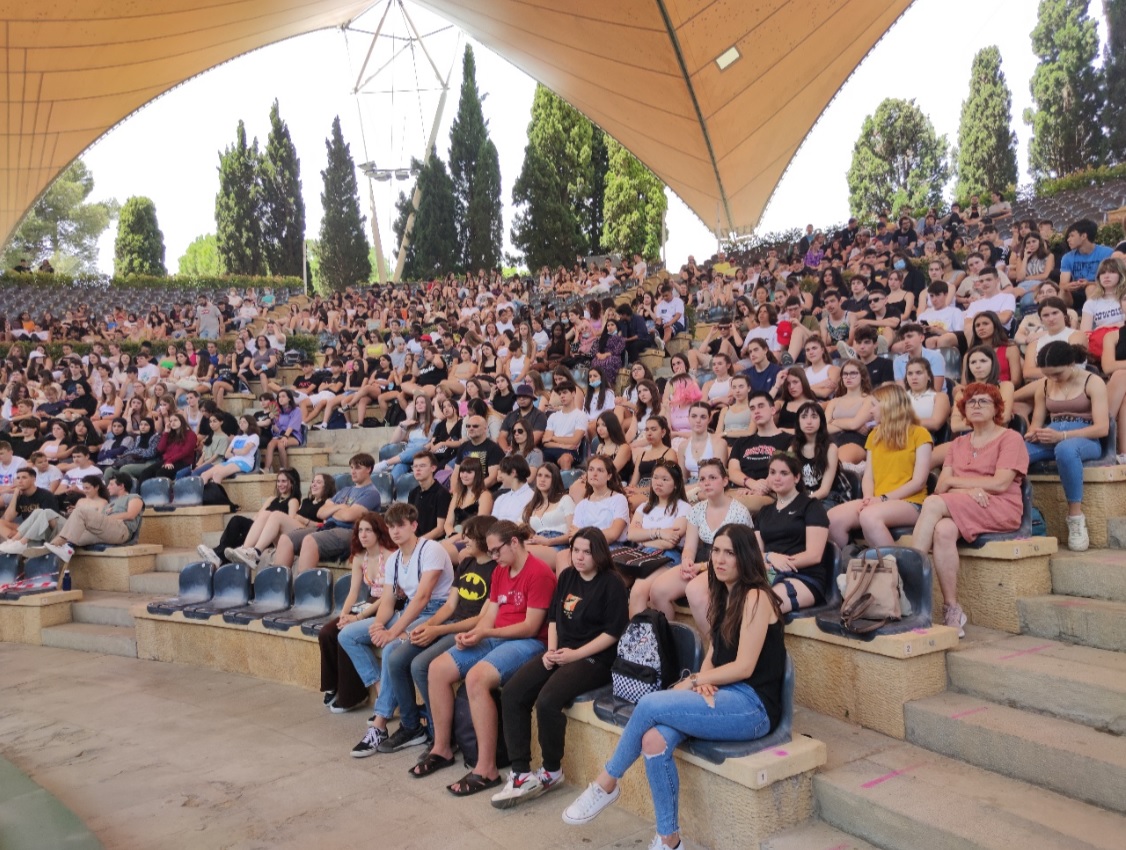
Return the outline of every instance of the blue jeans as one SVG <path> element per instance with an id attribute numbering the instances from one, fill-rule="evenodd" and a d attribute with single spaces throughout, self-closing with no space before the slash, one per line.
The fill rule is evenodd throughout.
<path id="1" fill-rule="evenodd" d="M 709 740 L 756 740 L 771 731 L 769 719 L 759 697 L 747 683 L 738 683 L 720 687 L 714 696 L 715 708 L 710 707 L 702 696 L 690 690 L 666 690 L 647 695 L 640 700 L 625 728 L 614 752 L 604 769 L 619 781 L 642 753 L 642 738 L 651 729 L 657 729 L 667 745 L 662 753 L 645 757 L 645 767 L 656 814 L 657 833 L 663 836 L 679 832 L 678 808 L 679 778 L 673 755 L 674 748 L 689 736 Z"/>
<path id="2" fill-rule="evenodd" d="M 411 646 L 406 636 L 410 631 L 426 622 L 445 604 L 445 600 L 431 599 L 420 614 L 407 628 L 401 637 L 383 647 L 381 659 L 383 664 L 377 675 L 380 682 L 379 693 L 374 705 L 374 714 L 387 720 L 392 718 L 399 704 L 391 677 L 391 672 L 395 655 L 401 650 Z M 356 670 L 367 685 L 369 680 L 357 664 Z M 351 658 L 352 653 L 345 647 Z M 341 646 L 345 645 L 341 639 Z M 410 702 L 414 702 L 413 697 Z"/>
<path id="3" fill-rule="evenodd" d="M 382 674 L 380 658 L 376 653 L 369 630 L 373 621 L 369 619 L 361 619 L 347 625 L 339 631 L 339 645 L 345 650 L 364 685 L 370 688 L 375 682 L 380 680 Z M 397 621 L 400 612 L 396 612 L 387 624 L 388 628 Z M 381 652 L 385 660 L 387 648 Z"/>
<path id="4" fill-rule="evenodd" d="M 193 476 L 197 477 L 202 475 L 206 471 L 212 468 L 215 464 L 206 464 L 195 469 L 191 467 L 186 467 L 178 471 L 175 476 L 175 479 L 181 479 L 187 477 Z"/>
<path id="5" fill-rule="evenodd" d="M 1083 461 L 1096 459 L 1101 456 L 1102 448 L 1098 439 L 1075 437 L 1068 437 L 1053 446 L 1036 443 L 1027 443 L 1030 464 L 1053 459 L 1057 462 L 1058 471 L 1067 502 L 1072 504 L 1083 502 Z M 1048 427 L 1056 431 L 1065 432 L 1087 427 L 1089 423 L 1078 421 L 1049 422 Z"/>
<path id="6" fill-rule="evenodd" d="M 428 669 L 431 662 L 454 646 L 454 635 L 444 635 L 425 648 L 406 643 L 396 649 L 387 663 L 389 678 L 399 710 L 401 723 L 408 728 L 414 729 L 420 725 L 423 711 L 426 715 L 431 731 L 433 726 L 430 720 L 428 682 Z M 423 698 L 421 710 L 415 701 L 415 685 Z"/>

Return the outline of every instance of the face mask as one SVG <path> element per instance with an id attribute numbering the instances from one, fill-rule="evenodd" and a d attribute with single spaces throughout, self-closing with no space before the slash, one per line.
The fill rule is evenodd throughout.
<path id="1" fill-rule="evenodd" d="M 894 264 L 894 268 L 898 270 L 903 270 L 906 266 L 906 261 L 902 260 L 897 260 Z"/>
<path id="2" fill-rule="evenodd" d="M 599 378 L 595 378 L 588 381 L 590 387 L 596 388 L 600 386 L 601 382 Z"/>

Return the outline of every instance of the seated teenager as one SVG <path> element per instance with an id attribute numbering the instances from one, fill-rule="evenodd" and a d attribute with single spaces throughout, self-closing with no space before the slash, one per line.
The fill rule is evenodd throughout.
<path id="1" fill-rule="evenodd" d="M 391 539 L 398 550 L 385 567 L 385 586 L 378 609 L 367 629 L 348 627 L 340 634 L 340 643 L 351 660 L 365 687 L 370 689 L 377 681 L 381 684 L 365 737 L 350 751 L 353 758 L 363 758 L 373 755 L 381 744 L 388 739 L 388 723 L 399 703 L 390 676 L 390 664 L 394 653 L 408 645 L 406 636 L 424 623 L 446 604 L 453 584 L 453 566 L 443 547 L 434 541 L 417 537 L 417 510 L 409 504 L 397 502 L 391 505 L 384 516 Z M 382 649 L 380 659 L 375 658 L 375 649 Z"/>
<path id="2" fill-rule="evenodd" d="M 774 400 L 767 392 L 755 391 L 749 400 L 755 432 L 752 436 L 739 439 L 733 447 L 728 464 L 728 470 L 733 486 L 740 489 L 739 498 L 752 514 L 774 500 L 767 483 L 766 478 L 770 457 L 777 451 L 787 451 L 793 435 L 779 429 L 775 423 Z"/>
<path id="3" fill-rule="evenodd" d="M 498 722 L 492 691 L 509 680 L 526 662 L 543 654 L 547 639 L 547 615 L 557 583 L 550 567 L 526 551 L 524 543 L 531 536 L 528 529 L 503 520 L 491 527 L 487 535 L 488 553 L 497 560 L 485 609 L 473 628 L 455 636 L 455 647 L 433 661 L 429 669 L 430 706 L 434 723 L 434 741 L 429 758 L 444 759 L 444 766 L 453 763 L 452 735 L 454 686 L 463 679 L 468 692 L 474 730 L 478 741 L 478 761 L 471 771 L 448 788 L 456 796 L 469 796 L 502 784 L 495 762 Z"/>
<path id="4" fill-rule="evenodd" d="M 549 416 L 542 444 L 544 459 L 557 463 L 564 470 L 572 468 L 578 460 L 580 445 L 587 434 L 588 414 L 577 405 L 575 384 L 565 381 L 560 381 L 554 385 L 555 393 L 559 396 L 561 408 Z"/>
<path id="5" fill-rule="evenodd" d="M 907 362 L 904 384 L 919 423 L 931 433 L 933 438 L 937 440 L 944 430 L 949 421 L 951 408 L 949 396 L 943 391 L 935 391 L 934 386 L 934 378 L 929 361 L 922 357 L 913 357 Z"/>
<path id="6" fill-rule="evenodd" d="M 444 521 L 448 513 L 451 500 L 450 492 L 436 481 L 435 475 L 438 470 L 437 461 L 430 451 L 422 451 L 415 455 L 411 463 L 412 472 L 418 484 L 408 493 L 407 502 L 415 507 L 418 513 L 416 533 L 422 538 L 438 540 L 444 536 Z"/>
<path id="7" fill-rule="evenodd" d="M 575 502 L 564 488 L 560 471 L 554 464 L 547 462 L 538 469 L 534 481 L 534 491 L 531 499 L 525 507 L 522 521 L 532 529 L 534 535 L 528 540 L 529 549 L 538 557 L 548 563 L 553 561 L 558 539 L 566 536 L 575 510 Z M 541 551 L 543 547 L 549 547 L 547 552 Z"/>
<path id="8" fill-rule="evenodd" d="M 705 402 L 698 402 L 690 408 L 689 417 L 691 435 L 686 439 L 681 441 L 677 449 L 677 460 L 686 483 L 687 498 L 694 499 L 698 491 L 698 478 L 700 465 L 703 461 L 712 458 L 717 458 L 726 462 L 729 450 L 728 444 L 721 436 L 708 432 L 712 412 Z"/>
<path id="9" fill-rule="evenodd" d="M 40 508 L 35 510 L 16 528 L 14 536 L 0 545 L 0 553 L 23 554 L 28 547 L 42 546 L 45 542 L 54 538 L 67 518 L 51 508 Z M 82 508 L 100 510 L 108 503 L 108 493 L 100 474 L 91 474 L 82 478 L 79 485 L 82 496 L 72 503 L 73 509 Z M 21 472 L 33 476 L 31 470 L 25 467 Z"/>
<path id="10" fill-rule="evenodd" d="M 1117 425 L 1117 436 L 1116 459 L 1119 465 L 1126 465 L 1126 329 L 1120 328 L 1110 331 L 1105 337 L 1101 361 L 1102 371 L 1108 377 L 1107 382 L 1108 409 L 1110 417 L 1115 418 Z M 1126 308 L 1126 286 L 1122 286 L 1120 294 L 1120 304 Z"/>
<path id="11" fill-rule="evenodd" d="M 523 522 L 525 508 L 534 496 L 534 489 L 529 485 L 530 469 L 525 459 L 517 454 L 503 458 L 498 467 L 498 478 L 503 492 L 495 498 L 491 515 L 498 519 L 503 519 L 516 523 Z"/>
<path id="12" fill-rule="evenodd" d="M 564 711 L 578 695 L 609 684 L 618 640 L 628 623 L 627 590 L 612 561 L 606 539 L 599 529 L 587 527 L 579 530 L 570 543 L 571 568 L 561 571 L 547 615 L 548 625 L 546 650 L 541 657 L 529 659 L 511 678 L 502 690 L 503 729 L 512 767 L 506 786 L 491 798 L 493 807 L 504 809 L 535 798 L 559 786 L 563 782 L 562 760 L 564 752 L 567 718 Z M 533 774 L 531 767 L 532 712 L 534 709 L 543 766 Z"/>
<path id="13" fill-rule="evenodd" d="M 872 394 L 872 385 L 869 373 L 859 359 L 847 359 L 840 364 L 840 383 L 835 396 L 828 404 L 825 411 L 830 439 L 837 448 L 842 463 L 859 464 L 865 461 L 865 442 L 874 421 L 875 403 Z"/>
<path id="14" fill-rule="evenodd" d="M 637 506 L 627 533 L 629 542 L 650 554 L 665 554 L 672 559 L 672 566 L 679 562 L 681 545 L 687 528 L 690 508 L 685 492 L 683 474 L 679 465 L 669 460 L 657 464 L 652 473 L 650 489 L 646 503 Z"/>
<path id="15" fill-rule="evenodd" d="M 633 454 L 633 473 L 625 493 L 633 506 L 642 504 L 647 497 L 652 471 L 657 463 L 665 461 L 677 462 L 677 454 L 671 447 L 670 426 L 662 415 L 649 417 L 644 427 L 646 443 L 643 447 L 636 449 Z"/>
<path id="16" fill-rule="evenodd" d="M 781 718 L 785 654 L 781 611 L 767 581 L 766 569 L 753 533 L 750 528 L 726 525 L 716 537 L 709 569 L 711 645 L 700 670 L 670 688 L 641 698 L 604 770 L 563 813 L 564 822 L 577 825 L 588 823 L 620 796 L 619 782 L 629 767 L 644 753 L 657 819 L 657 833 L 650 850 L 673 850 L 681 846 L 677 804 L 679 791 L 674 750 L 687 736 L 709 740 L 754 740 L 768 734 Z"/>
<path id="17" fill-rule="evenodd" d="M 133 486 L 133 479 L 125 473 L 111 472 L 104 477 L 109 500 L 104 506 L 75 506 L 56 536 L 43 545 L 65 563 L 69 563 L 76 548 L 98 544 L 122 545 L 134 537 L 140 525 L 144 504 L 140 497 L 130 492 Z"/>
<path id="18" fill-rule="evenodd" d="M 206 470 L 199 476 L 205 484 L 211 482 L 218 483 L 237 474 L 245 474 L 254 470 L 258 463 L 259 435 L 258 428 L 248 415 L 243 415 L 238 420 L 240 433 L 230 439 L 225 455 L 225 461 Z"/>
<path id="19" fill-rule="evenodd" d="M 825 414 L 818 403 L 810 402 L 800 408 L 797 415 L 798 425 L 790 450 L 801 462 L 801 476 L 804 487 L 811 497 L 821 502 L 827 509 L 849 499 L 850 483 L 843 477 L 839 462 L 837 448 L 830 440 Z"/>
<path id="20" fill-rule="evenodd" d="M 386 564 L 396 550 L 383 518 L 375 512 L 367 512 L 355 523 L 350 548 L 351 577 L 348 594 L 342 606 L 342 615 L 323 626 L 318 634 L 321 662 L 321 689 L 324 703 L 334 713 L 344 713 L 358 708 L 367 702 L 369 695 L 368 687 L 358 673 L 350 657 L 339 641 L 344 629 L 357 629 L 366 632 L 370 625 L 369 620 L 377 614 L 386 583 Z M 354 614 L 352 609 L 360 603 L 361 594 L 371 600 Z M 379 673 L 379 660 L 372 658 L 377 678 Z"/>
<path id="21" fill-rule="evenodd" d="M 933 439 L 928 431 L 920 426 L 904 388 L 896 384 L 886 384 L 876 389 L 872 394 L 878 406 L 878 424 L 867 437 L 867 457 L 862 482 L 861 497 L 837 506 L 829 510 L 830 538 L 839 548 L 846 545 L 853 530 L 860 529 L 868 547 L 890 546 L 895 543 L 888 528 L 914 525 L 926 493 Z"/>
<path id="22" fill-rule="evenodd" d="M 462 528 L 467 520 L 478 515 L 490 515 L 493 504 L 493 495 L 485 489 L 484 469 L 479 459 L 472 456 L 463 460 L 458 468 L 458 473 L 451 481 L 451 493 L 447 497 L 449 501 L 446 515 L 442 523 L 442 543 L 453 560 L 458 560 L 458 553 L 464 542 Z"/>

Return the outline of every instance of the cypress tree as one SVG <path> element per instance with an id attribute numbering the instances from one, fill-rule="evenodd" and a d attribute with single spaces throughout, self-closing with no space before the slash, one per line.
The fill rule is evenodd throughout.
<path id="1" fill-rule="evenodd" d="M 607 173 L 609 166 L 608 138 L 600 128 L 592 125 L 591 150 L 591 178 L 589 196 L 583 210 L 584 228 L 587 237 L 589 253 L 597 255 L 605 251 L 602 241 Z"/>
<path id="2" fill-rule="evenodd" d="M 1041 0 L 1036 25 L 1031 34 L 1033 50 L 1040 60 L 1032 76 L 1030 86 L 1035 107 L 1024 110 L 1024 121 L 1034 129 L 1029 146 L 1029 171 L 1036 180 L 1055 177 L 1100 164 L 1104 145 L 1100 123 L 1100 75 L 1093 65 L 1098 49 L 1097 23 L 1087 15 L 1088 0 Z"/>
<path id="3" fill-rule="evenodd" d="M 218 249 L 222 265 L 229 275 L 262 275 L 265 270 L 261 229 L 262 197 L 261 186 L 258 178 L 260 155 L 256 139 L 248 146 L 244 122 L 240 120 L 237 127 L 235 143 L 220 154 L 219 178 L 220 184 L 215 211 Z"/>
<path id="4" fill-rule="evenodd" d="M 270 112 L 270 131 L 261 165 L 260 178 L 263 196 L 262 227 L 265 258 L 270 274 L 278 276 L 290 275 L 300 277 L 302 272 L 305 213 L 300 174 L 300 163 L 286 123 L 281 119 L 278 101 L 274 100 Z"/>
<path id="5" fill-rule="evenodd" d="M 365 218 L 361 213 L 355 169 L 349 146 L 343 140 L 339 116 L 333 120 L 331 136 L 325 141 L 328 155 L 326 168 L 321 173 L 323 188 L 321 196 L 323 211 L 318 248 L 319 271 L 322 279 L 331 289 L 342 289 L 348 286 L 367 282 L 371 275 L 369 247 L 364 229 Z"/>
<path id="6" fill-rule="evenodd" d="M 529 268 L 537 269 L 543 265 L 571 264 L 576 256 L 585 253 L 589 244 L 580 213 L 589 200 L 593 175 L 591 157 L 593 128 L 589 120 L 542 85 L 538 85 L 535 93 L 523 166 L 513 189 L 513 201 L 519 209 L 514 219 L 512 235 L 515 246 L 524 253 Z"/>
<path id="7" fill-rule="evenodd" d="M 446 274 L 456 266 L 458 258 L 458 236 L 455 221 L 456 203 L 454 185 L 441 159 L 432 154 L 418 173 L 420 200 L 413 229 L 407 263 L 404 267 L 404 280 L 419 280 Z"/>
<path id="8" fill-rule="evenodd" d="M 639 253 L 648 260 L 659 258 L 662 241 L 661 231 L 667 202 L 663 183 L 644 165 L 620 144 L 611 138 L 607 138 L 608 169 L 606 175 L 603 230 L 601 236 L 602 249 L 628 255 Z"/>
<path id="9" fill-rule="evenodd" d="M 455 198 L 454 219 L 457 231 L 459 254 L 456 266 L 470 270 L 476 270 L 475 260 L 470 253 L 470 244 L 480 244 L 483 230 L 486 235 L 491 230 L 491 223 L 471 220 L 468 214 L 478 167 L 481 148 L 488 136 L 475 74 L 475 58 L 471 46 L 467 45 L 463 55 L 463 73 L 458 112 L 451 125 L 450 138 L 449 171 Z"/>
<path id="10" fill-rule="evenodd" d="M 958 180 L 955 195 L 959 198 L 966 198 L 972 193 L 982 194 L 991 189 L 1002 190 L 1017 183 L 1016 135 L 1011 129 L 1011 94 L 1002 71 L 1000 50 L 995 46 L 989 46 L 979 51 L 974 58 L 971 73 L 969 97 L 963 102 L 959 127 L 957 161 Z"/>
<path id="11" fill-rule="evenodd" d="M 141 275 L 166 276 L 164 238 L 158 224 L 154 201 L 147 197 L 135 196 L 128 199 L 121 208 L 115 245 L 114 260 L 115 276 Z"/>
<path id="12" fill-rule="evenodd" d="M 1106 19 L 1108 36 L 1104 54 L 1103 72 L 1105 79 L 1105 91 L 1103 99 L 1102 123 L 1106 134 L 1107 158 L 1109 162 L 1126 163 L 1126 0 L 1103 0 L 1103 8 Z"/>
<path id="13" fill-rule="evenodd" d="M 469 225 L 468 230 L 469 241 L 466 246 L 466 271 L 473 272 L 481 268 L 492 270 L 500 267 L 503 238 L 501 184 L 499 156 L 495 145 L 486 136 L 477 155 L 477 167 L 465 218 Z"/>

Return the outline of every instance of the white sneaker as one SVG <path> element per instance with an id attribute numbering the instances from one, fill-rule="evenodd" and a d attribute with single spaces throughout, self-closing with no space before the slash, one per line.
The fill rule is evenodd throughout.
<path id="1" fill-rule="evenodd" d="M 565 781 L 565 777 L 561 768 L 554 776 L 548 772 L 542 766 L 536 771 L 536 775 L 544 789 L 544 793 L 554 790 L 562 786 Z"/>
<path id="2" fill-rule="evenodd" d="M 0 553 L 22 555 L 28 547 L 26 543 L 17 540 L 13 538 L 0 544 Z"/>
<path id="3" fill-rule="evenodd" d="M 858 359 L 856 350 L 848 345 L 846 341 L 843 340 L 837 343 L 837 350 L 841 356 L 846 359 Z"/>
<path id="4" fill-rule="evenodd" d="M 372 474 L 380 473 L 386 471 L 389 465 L 386 460 L 377 461 L 372 470 Z"/>
<path id="5" fill-rule="evenodd" d="M 206 561 L 216 568 L 222 567 L 222 562 L 215 550 L 203 544 L 197 545 L 197 553 Z"/>
<path id="6" fill-rule="evenodd" d="M 687 850 L 685 843 L 682 839 L 675 847 L 671 847 L 664 842 L 660 835 L 656 835 L 649 846 L 648 850 Z"/>
<path id="7" fill-rule="evenodd" d="M 1126 453 L 1116 454 L 1116 461 L 1118 465 L 1126 465 Z"/>
<path id="8" fill-rule="evenodd" d="M 512 770 L 503 789 L 491 797 L 491 803 L 495 808 L 502 809 L 511 808 L 526 800 L 530 800 L 542 795 L 547 789 L 543 787 L 537 773 L 517 773 Z"/>
<path id="9" fill-rule="evenodd" d="M 612 792 L 606 792 L 596 782 L 592 782 L 574 802 L 566 808 L 562 815 L 563 821 L 571 825 L 582 825 L 588 823 L 598 816 L 602 811 L 617 800 L 620 794 L 620 786 L 616 785 Z"/>
<path id="10" fill-rule="evenodd" d="M 1086 551 L 1089 547 L 1089 537 L 1084 514 L 1076 516 L 1069 516 L 1066 518 L 1068 530 L 1068 548 L 1072 551 Z"/>
<path id="11" fill-rule="evenodd" d="M 69 543 L 65 543 L 61 546 L 57 546 L 50 543 L 45 543 L 43 547 L 54 554 L 64 563 L 69 563 L 74 553 L 74 549 Z"/>

